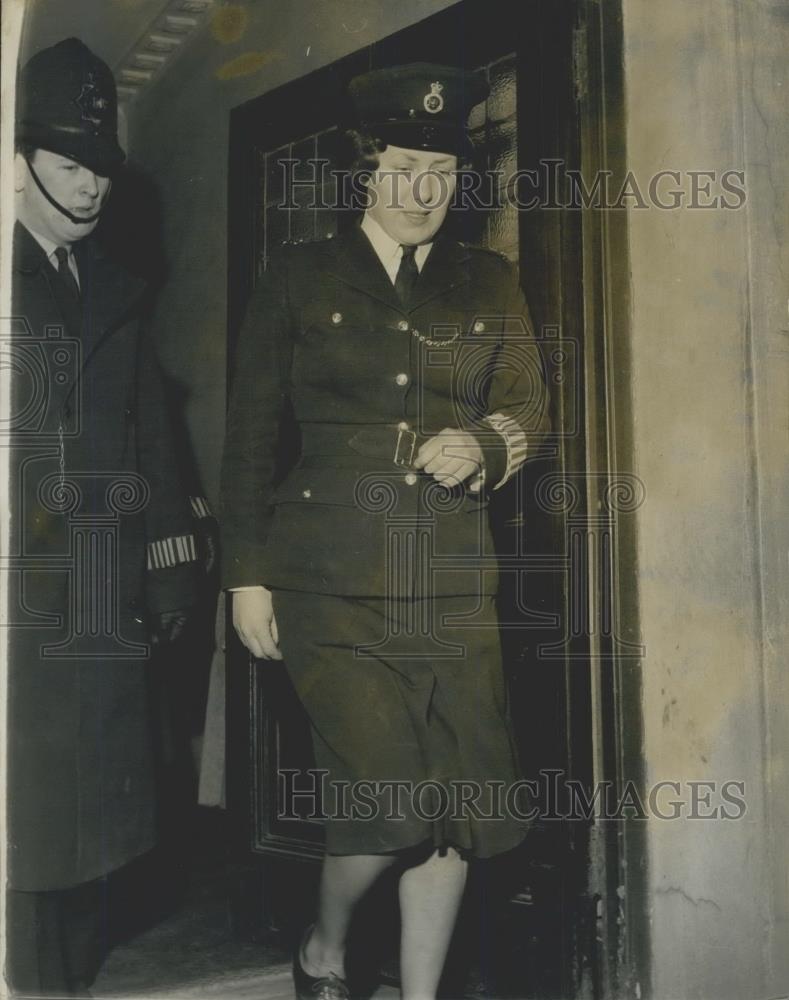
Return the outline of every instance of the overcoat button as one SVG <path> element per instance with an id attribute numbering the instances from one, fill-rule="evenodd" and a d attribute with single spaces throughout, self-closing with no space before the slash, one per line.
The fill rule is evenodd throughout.
<path id="1" fill-rule="evenodd" d="M 405 320 L 401 320 L 398 324 L 398 330 L 406 332 L 409 328 L 409 323 Z"/>
<path id="2" fill-rule="evenodd" d="M 416 484 L 417 480 L 417 476 L 414 472 L 410 472 L 405 475 L 405 481 L 407 485 L 412 486 Z"/>
<path id="3" fill-rule="evenodd" d="M 405 373 L 400 373 L 396 375 L 395 381 L 398 386 L 405 386 L 408 382 L 408 375 Z"/>
<path id="4" fill-rule="evenodd" d="M 334 312 L 331 318 L 333 324 L 337 325 L 341 323 L 343 318 L 341 312 Z"/>
<path id="5" fill-rule="evenodd" d="M 310 489 L 306 489 L 302 492 L 302 496 L 306 499 L 310 498 L 312 494 Z"/>
<path id="6" fill-rule="evenodd" d="M 476 321 L 473 328 L 475 333 L 481 333 L 485 331 L 485 324 L 481 321 Z"/>

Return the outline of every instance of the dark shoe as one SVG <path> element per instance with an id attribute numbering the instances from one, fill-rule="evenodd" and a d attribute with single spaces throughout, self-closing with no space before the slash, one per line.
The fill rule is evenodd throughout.
<path id="1" fill-rule="evenodd" d="M 350 993 L 346 981 L 333 973 L 325 977 L 312 977 L 303 968 L 301 961 L 301 953 L 313 929 L 313 924 L 307 928 L 301 941 L 294 952 L 293 963 L 293 976 L 296 1000 L 350 1000 Z"/>

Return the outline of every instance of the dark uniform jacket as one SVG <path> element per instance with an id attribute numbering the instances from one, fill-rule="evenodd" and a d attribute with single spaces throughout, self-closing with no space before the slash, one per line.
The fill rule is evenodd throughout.
<path id="1" fill-rule="evenodd" d="M 63 289 L 42 248 L 19 223 L 14 235 L 12 338 L 9 348 L 12 371 L 11 424 L 4 429 L 3 446 L 10 446 L 12 539 L 4 561 L 9 570 L 9 613 L 8 798 L 10 886 L 19 890 L 63 889 L 105 874 L 149 849 L 155 840 L 152 729 L 147 686 L 148 616 L 188 606 L 195 600 L 196 567 L 189 506 L 176 478 L 160 373 L 151 346 L 142 335 L 138 318 L 142 286 L 110 261 L 90 238 L 74 246 L 82 288 L 80 301 Z"/>
<path id="2" fill-rule="evenodd" d="M 404 597 L 495 592 L 498 576 L 486 511 L 490 491 L 512 473 L 546 427 L 547 402 L 542 365 L 515 270 L 501 255 L 438 236 L 427 258 L 406 311 L 370 242 L 358 226 L 339 238 L 284 248 L 254 292 L 241 334 L 229 415 L 223 473 L 223 534 L 224 586 L 262 585 L 317 593 Z M 486 489 L 474 494 L 465 486 L 449 490 L 409 468 L 411 452 L 445 427 L 471 430 L 483 445 Z M 292 406 L 302 436 L 299 460 L 283 482 L 276 484 L 277 443 L 281 417 L 288 404 Z"/>

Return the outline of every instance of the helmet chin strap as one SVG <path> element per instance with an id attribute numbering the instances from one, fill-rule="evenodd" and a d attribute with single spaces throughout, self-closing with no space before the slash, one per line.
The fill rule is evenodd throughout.
<path id="1" fill-rule="evenodd" d="M 26 158 L 26 162 L 31 175 L 41 193 L 51 205 L 71 222 L 78 225 L 88 225 L 98 220 L 111 187 L 111 183 L 107 190 L 107 194 L 104 199 L 98 211 L 93 215 L 86 217 L 78 217 L 71 213 L 56 201 L 48 191 L 38 176 L 34 168 L 30 159 Z"/>

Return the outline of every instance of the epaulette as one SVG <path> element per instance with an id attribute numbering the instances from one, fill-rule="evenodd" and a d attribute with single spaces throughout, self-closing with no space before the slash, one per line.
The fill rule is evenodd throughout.
<path id="1" fill-rule="evenodd" d="M 334 234 L 330 233 L 323 237 L 318 237 L 307 239 L 300 238 L 298 239 L 287 239 L 280 241 L 280 245 L 287 246 L 313 245 L 328 242 L 334 238 Z"/>
<path id="2" fill-rule="evenodd" d="M 487 254 L 493 256 L 506 262 L 511 263 L 510 258 L 502 252 L 493 248 L 461 241 L 459 244 L 462 248 Z"/>

